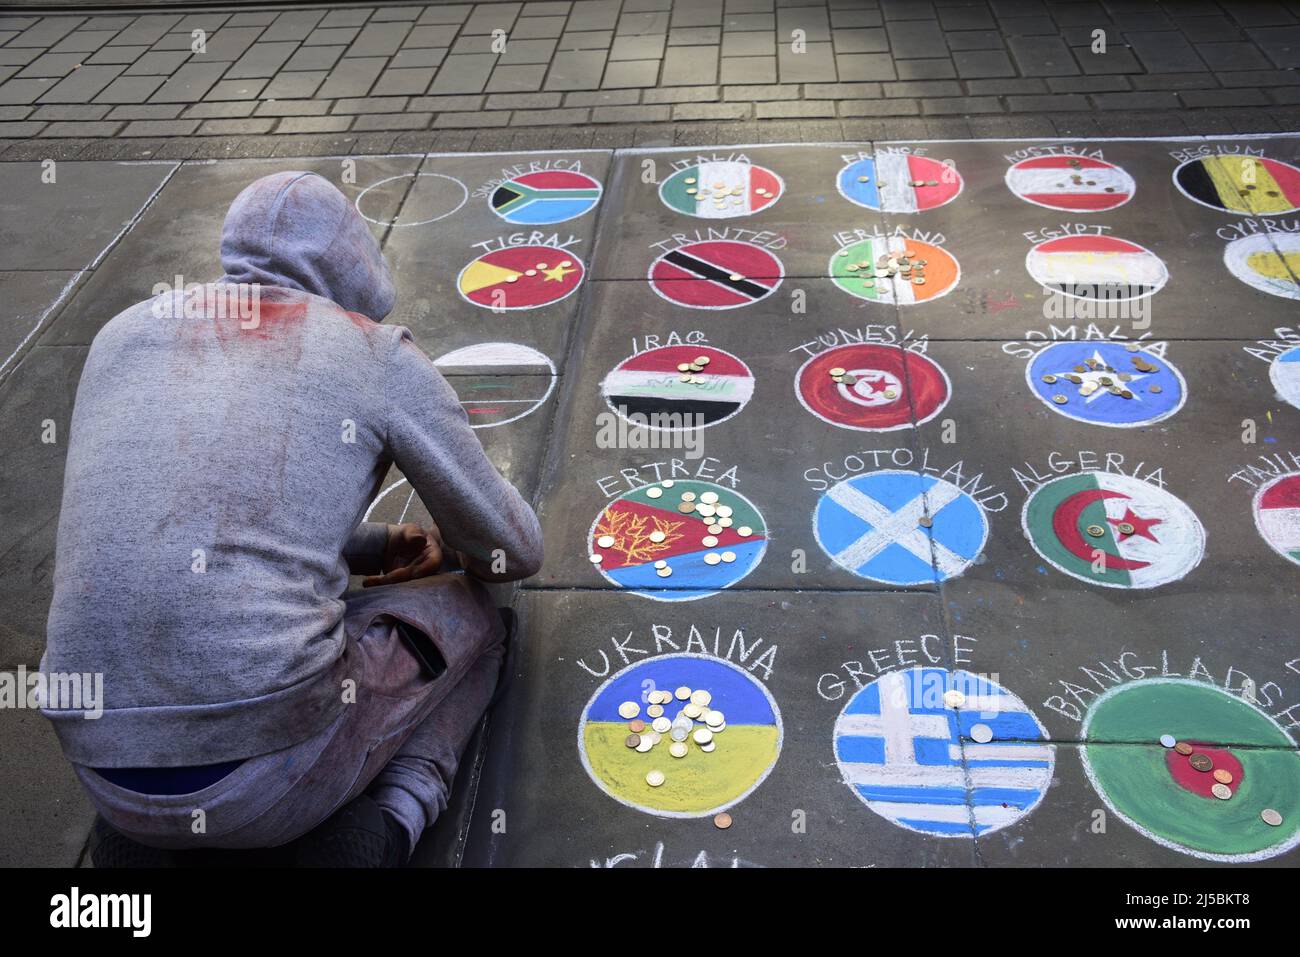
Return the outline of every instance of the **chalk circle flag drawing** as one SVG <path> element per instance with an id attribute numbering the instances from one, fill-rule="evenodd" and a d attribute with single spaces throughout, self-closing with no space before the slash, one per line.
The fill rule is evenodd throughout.
<path id="1" fill-rule="evenodd" d="M 580 216 L 591 210 L 599 201 L 602 191 L 601 183 L 589 175 L 577 171 L 554 169 L 526 173 L 502 182 L 490 195 L 490 206 L 497 215 L 508 222 L 526 225 L 538 225 L 560 223 Z"/>
<path id="2" fill-rule="evenodd" d="M 955 257 L 939 246 L 898 236 L 887 237 L 877 236 L 861 240 L 837 251 L 830 259 L 828 271 L 835 285 L 843 291 L 859 299 L 893 305 L 913 305 L 937 299 L 952 291 L 960 280 L 960 267 Z M 891 276 L 888 272 L 888 259 L 899 260 L 906 258 L 911 267 L 909 276 L 898 272 Z"/>
<path id="3" fill-rule="evenodd" d="M 669 209 L 701 218 L 722 219 L 747 216 L 773 206 L 784 193 L 785 185 L 780 176 L 768 169 L 745 161 L 702 162 L 676 171 L 661 183 L 659 193 L 661 200 Z"/>
<path id="4" fill-rule="evenodd" d="M 837 176 L 837 188 L 844 198 L 860 206 L 885 212 L 911 214 L 939 207 L 955 199 L 963 189 L 963 179 L 954 167 L 933 158 L 899 153 L 878 153 L 875 157 L 862 158 L 846 165 Z"/>
<path id="5" fill-rule="evenodd" d="M 865 431 L 891 431 L 930 421 L 946 406 L 951 396 L 951 382 L 940 365 L 927 357 L 895 346 L 865 343 L 844 345 L 817 354 L 806 361 L 795 376 L 796 395 L 803 407 L 820 419 L 841 428 Z M 831 372 L 844 370 L 838 378 Z"/>
<path id="6" fill-rule="evenodd" d="M 576 291 L 585 273 L 585 266 L 570 252 L 550 246 L 525 245 L 493 250 L 474 259 L 463 268 L 457 279 L 457 287 L 462 297 L 478 306 L 510 310 L 527 310 L 559 302 Z"/>
<path id="7" fill-rule="evenodd" d="M 1253 501 L 1253 510 L 1256 526 L 1261 536 L 1269 546 L 1293 563 L 1300 564 L 1300 471 L 1276 477 L 1258 490 Z"/>
<path id="8" fill-rule="evenodd" d="M 1179 499 L 1159 487 L 1128 476 L 1099 472 L 1085 472 L 1056 478 L 1044 483 L 1029 496 L 1021 513 L 1024 533 L 1039 555 L 1058 570 L 1086 582 L 1107 587 L 1131 589 L 1153 588 L 1182 578 L 1200 562 L 1205 550 L 1205 531 L 1195 513 Z"/>
<path id="9" fill-rule="evenodd" d="M 750 501 L 735 491 L 710 482 L 695 480 L 668 480 L 632 490 L 611 501 L 596 517 L 588 535 L 588 556 L 603 578 L 638 595 L 660 601 L 687 601 L 707 597 L 740 581 L 758 565 L 765 551 L 767 534 L 763 517 Z"/>
<path id="10" fill-rule="evenodd" d="M 546 401 L 556 385 L 556 370 L 551 360 L 541 352 L 519 344 L 503 342 L 489 342 L 453 350 L 434 360 L 436 366 L 456 392 L 473 428 L 482 429 L 503 425 L 525 417 Z"/>
<path id="11" fill-rule="evenodd" d="M 1300 346 L 1294 346 L 1275 357 L 1270 364 L 1269 375 L 1273 385 L 1281 399 L 1300 409 Z"/>
<path id="12" fill-rule="evenodd" d="M 738 308 L 766 298 L 779 287 L 784 276 L 783 263 L 772 251 L 746 242 L 721 240 L 690 243 L 665 253 L 651 263 L 647 277 L 653 291 L 662 298 L 677 305 L 706 310 L 722 310 Z"/>
<path id="13" fill-rule="evenodd" d="M 1163 357 L 1144 349 L 1132 350 L 1129 343 L 1088 341 L 1060 341 L 1045 347 L 1026 365 L 1026 381 L 1034 395 L 1057 414 L 1080 422 L 1120 428 L 1150 425 L 1168 418 L 1180 410 L 1185 403 L 1187 388 L 1184 378 L 1177 368 Z"/>
<path id="14" fill-rule="evenodd" d="M 1143 835 L 1161 845 L 1199 858 L 1228 862 L 1261 860 L 1283 854 L 1300 843 L 1300 758 L 1294 739 L 1265 713 L 1237 695 L 1202 681 L 1182 678 L 1149 678 L 1114 686 L 1095 700 L 1084 718 L 1081 755 L 1088 779 L 1111 811 Z M 1214 795 L 1215 772 L 1227 771 L 1230 796 L 1225 799 Z M 1164 734 L 1192 747 L 1192 754 L 1184 755 L 1159 743 Z M 1271 826 L 1261 819 L 1261 812 L 1271 809 L 1281 814 L 1281 826 Z M 1197 753 L 1210 760 L 1204 772 L 1189 762 Z"/>
<path id="15" fill-rule="evenodd" d="M 1026 256 L 1026 268 L 1032 278 L 1046 289 L 1075 299 L 1113 302 L 1130 301 L 1152 296 L 1165 285 L 1169 277 L 1167 267 L 1156 254 L 1136 243 L 1110 236 L 1078 235 L 1052 239 L 1034 246 Z"/>
<path id="16" fill-rule="evenodd" d="M 602 395 L 612 411 L 621 416 L 640 415 L 651 418 L 648 428 L 658 431 L 678 431 L 693 428 L 685 423 L 698 421 L 705 427 L 723 422 L 735 415 L 750 401 L 754 387 L 753 374 L 745 363 L 732 354 L 711 346 L 673 345 L 647 350 L 626 359 L 608 373 L 601 386 Z M 702 358 L 706 360 L 698 373 L 689 370 Z M 667 425 L 655 425 L 654 416 L 672 417 L 661 420 Z"/>
<path id="17" fill-rule="evenodd" d="M 1030 157 L 1012 165 L 1005 175 L 1005 182 L 1012 193 L 1022 200 L 1050 209 L 1074 212 L 1099 212 L 1113 209 L 1123 205 L 1131 199 L 1136 189 L 1135 181 L 1124 169 L 1100 159 L 1070 154 Z"/>
<path id="18" fill-rule="evenodd" d="M 401 228 L 425 225 L 447 218 L 459 210 L 468 199 L 468 190 L 459 179 L 442 174 L 420 172 L 400 174 L 383 179 L 366 187 L 356 196 L 355 205 L 362 218 L 373 224 Z M 389 218 L 377 218 L 369 214 L 377 206 L 386 201 L 399 203 L 397 216 Z M 413 180 L 409 187 L 404 180 Z"/>
<path id="19" fill-rule="evenodd" d="M 1224 264 L 1233 276 L 1255 289 L 1279 297 L 1300 300 L 1300 246 L 1300 234 L 1282 233 L 1258 233 L 1236 239 L 1226 245 L 1224 251 Z"/>
<path id="20" fill-rule="evenodd" d="M 844 782 L 869 809 L 896 825 L 922 834 L 950 838 L 971 838 L 1015 824 L 1040 803 L 1052 781 L 1055 754 L 1044 726 L 1018 697 L 992 681 L 963 670 L 919 667 L 886 673 L 862 688 L 847 702 L 834 727 L 834 754 Z M 985 740 L 978 744 L 972 733 Z"/>
<path id="21" fill-rule="evenodd" d="M 1224 212 L 1240 214 L 1277 214 L 1295 212 L 1300 206 L 1300 169 L 1290 164 L 1269 158 L 1235 155 L 1218 155 L 1188 160 L 1174 169 L 1173 182 L 1184 196 L 1201 205 Z"/>
<path id="22" fill-rule="evenodd" d="M 622 804 L 660 817 L 681 818 L 705 817 L 736 805 L 755 790 L 770 773 L 780 753 L 783 737 L 782 721 L 774 698 L 756 678 L 726 660 L 698 654 L 671 654 L 638 661 L 612 676 L 597 689 L 584 710 L 578 728 L 578 749 L 585 770 L 599 789 Z M 668 696 L 661 717 L 692 728 L 682 743 L 686 752 L 679 758 L 668 750 L 677 743 L 670 734 L 652 731 L 646 705 L 651 692 Z M 677 688 L 708 695 L 704 707 L 676 697 Z M 651 787 L 646 778 L 653 770 L 662 773 L 662 783 Z M 638 710 L 629 720 L 619 710 L 631 702 Z M 707 728 L 712 738 L 702 745 L 694 735 Z M 640 720 L 646 726 L 638 732 L 631 731 L 631 722 Z M 629 746 L 629 734 L 639 737 L 638 747 Z M 698 708 L 702 716 L 690 718 Z"/>
<path id="23" fill-rule="evenodd" d="M 959 487 L 941 478 L 906 470 L 882 470 L 849 478 L 828 489 L 818 501 L 813 517 L 814 535 L 821 549 L 839 566 L 860 577 L 896 586 L 934 584 L 962 574 L 983 550 L 990 528 L 981 506 Z"/>

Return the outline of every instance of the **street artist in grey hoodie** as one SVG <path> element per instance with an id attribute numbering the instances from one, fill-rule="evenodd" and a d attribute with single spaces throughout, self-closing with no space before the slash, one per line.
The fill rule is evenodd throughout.
<path id="1" fill-rule="evenodd" d="M 488 462 L 452 389 L 404 328 L 379 325 L 394 305 L 394 287 L 378 244 L 350 201 L 316 173 L 284 172 L 258 179 L 237 197 L 226 216 L 221 240 L 222 280 L 206 287 L 201 310 L 179 290 L 133 306 L 112 319 L 94 339 L 77 392 L 66 468 L 44 671 L 104 674 L 104 712 L 96 721 L 75 710 L 47 709 L 66 755 L 105 821 L 136 848 L 271 848 L 295 841 L 300 864 L 398 864 L 442 808 L 461 753 L 499 682 L 505 626 L 479 579 L 508 582 L 537 573 L 543 542 L 534 512 Z M 360 522 L 394 462 L 434 517 L 436 528 Z M 349 573 L 368 576 L 365 589 L 346 594 Z M 454 550 L 466 574 L 440 571 Z M 246 315 L 224 305 L 242 297 L 253 306 Z"/>

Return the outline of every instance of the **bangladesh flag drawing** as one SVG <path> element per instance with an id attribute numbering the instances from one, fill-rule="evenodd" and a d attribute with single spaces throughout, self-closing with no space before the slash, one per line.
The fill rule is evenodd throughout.
<path id="1" fill-rule="evenodd" d="M 492 309 L 521 310 L 536 308 L 562 300 L 577 289 L 585 273 L 584 265 L 571 253 L 554 247 L 526 245 L 495 250 L 479 256 L 464 267 L 458 277 L 457 286 L 462 297 L 477 305 Z"/>
<path id="2" fill-rule="evenodd" d="M 1041 485 L 1027 498 L 1022 515 L 1023 531 L 1037 552 L 1052 566 L 1069 575 L 1092 584 L 1125 589 L 1151 588 L 1182 578 L 1201 561 L 1205 547 L 1205 530 L 1191 509 L 1173 495 L 1156 486 L 1128 476 L 1099 472 L 1085 472 L 1056 478 Z"/>
<path id="3" fill-rule="evenodd" d="M 1262 537 L 1277 552 L 1291 561 L 1300 564 L 1300 473 L 1291 473 L 1272 480 L 1257 491 L 1253 506 L 1256 525 Z"/>
<path id="4" fill-rule="evenodd" d="M 960 277 L 960 268 L 955 257 L 939 246 L 898 236 L 886 237 L 877 236 L 862 240 L 841 249 L 830 258 L 829 275 L 837 287 L 857 298 L 886 304 L 907 305 L 927 302 L 941 297 L 956 287 Z M 910 275 L 887 276 L 880 263 L 881 257 L 907 258 L 912 266 Z"/>
<path id="5" fill-rule="evenodd" d="M 853 203 L 871 209 L 887 212 L 909 214 L 939 207 L 953 200 L 963 189 L 963 180 L 955 168 L 932 158 L 901 153 L 880 153 L 873 157 L 860 159 L 845 166 L 839 173 L 837 184 L 840 194 Z"/>
<path id="6" fill-rule="evenodd" d="M 1300 409 L 1300 346 L 1295 346 L 1276 356 L 1270 365 L 1270 379 L 1280 398 Z"/>
<path id="7" fill-rule="evenodd" d="M 1232 240 L 1224 248 L 1224 264 L 1237 279 L 1258 290 L 1279 297 L 1300 300 L 1300 246 L 1300 234 L 1286 233 L 1257 233 Z"/>
<path id="8" fill-rule="evenodd" d="M 1020 161 L 1009 168 L 1005 176 L 1007 187 L 1018 197 L 1028 202 L 1051 209 L 1078 212 L 1096 212 L 1117 208 L 1132 198 L 1136 187 L 1133 179 L 1124 169 L 1103 160 L 1083 156 L 1064 154 L 1034 157 Z"/>
<path id="9" fill-rule="evenodd" d="M 820 419 L 842 428 L 866 431 L 889 431 L 919 425 L 935 417 L 946 405 L 951 395 L 951 385 L 945 370 L 928 357 L 891 345 L 865 343 L 840 346 L 815 355 L 803 364 L 796 376 L 796 393 L 802 405 Z M 831 371 L 844 369 L 838 381 Z"/>
<path id="10" fill-rule="evenodd" d="M 1048 290 L 1076 298 L 1106 301 L 1125 301 L 1151 296 L 1162 288 L 1168 280 L 1168 271 L 1163 261 L 1151 251 L 1135 243 L 1112 236 L 1081 235 L 1057 238 L 1035 245 L 1026 256 L 1026 267 L 1032 278 Z"/>
<path id="11" fill-rule="evenodd" d="M 783 265 L 773 252 L 747 242 L 721 240 L 691 243 L 665 253 L 652 263 L 648 272 L 648 280 L 656 294 L 675 304 L 697 309 L 718 310 L 738 308 L 765 298 L 779 287 L 784 276 Z"/>
<path id="12" fill-rule="evenodd" d="M 1300 843 L 1300 757 L 1294 740 L 1271 718 L 1241 697 L 1205 682 L 1180 678 L 1150 678 L 1115 686 L 1094 701 L 1085 718 L 1081 753 L 1088 778 L 1110 809 L 1134 829 L 1163 846 L 1200 858 L 1222 861 L 1252 861 L 1278 856 Z M 1271 826 L 1260 817 L 1268 809 L 1281 816 L 1281 826 Z M 1159 741 L 1167 734 L 1178 744 L 1167 749 Z M 1226 787 L 1226 797 L 1215 795 L 1215 787 Z"/>
<path id="13" fill-rule="evenodd" d="M 596 518 L 589 533 L 589 555 L 595 568 L 612 584 L 659 601 L 685 601 L 706 597 L 739 581 L 758 565 L 766 548 L 766 528 L 761 514 L 748 500 L 733 490 L 698 480 L 671 480 L 629 491 L 606 506 Z"/>
<path id="14" fill-rule="evenodd" d="M 708 346 L 681 345 L 651 349 L 626 359 L 609 373 L 602 384 L 602 394 L 612 410 L 621 415 L 638 414 L 650 417 L 653 429 L 654 416 L 667 416 L 672 429 L 694 427 L 685 423 L 700 421 L 705 427 L 727 420 L 746 405 L 753 394 L 754 382 L 752 372 L 741 360 L 723 350 Z M 700 372 L 682 372 L 680 366 L 696 364 L 699 358 L 708 359 Z"/>
<path id="15" fill-rule="evenodd" d="M 501 183 L 493 192 L 490 200 L 493 211 L 508 222 L 527 225 L 553 224 L 565 221 L 585 214 L 597 204 L 602 192 L 601 184 L 591 176 L 570 170 L 547 170 L 523 174 Z"/>
<path id="16" fill-rule="evenodd" d="M 703 162 L 678 170 L 662 183 L 659 191 L 662 202 L 672 210 L 701 218 L 722 219 L 747 216 L 774 205 L 784 192 L 784 183 L 777 174 L 763 167 L 742 161 Z"/>
<path id="17" fill-rule="evenodd" d="M 1187 161 L 1176 168 L 1173 175 L 1175 184 L 1184 195 L 1196 202 L 1214 209 L 1238 214 L 1273 214 L 1295 212 L 1300 206 L 1300 169 L 1287 163 L 1267 158 L 1236 155 L 1202 157 Z"/>
<path id="18" fill-rule="evenodd" d="M 663 818 L 707 817 L 737 804 L 754 791 L 770 773 L 780 753 L 783 735 L 782 721 L 774 698 L 754 675 L 721 658 L 695 654 L 674 654 L 651 657 L 624 668 L 599 687 L 583 711 L 578 731 L 578 748 L 585 770 L 600 790 L 622 804 Z M 660 717 L 689 725 L 690 731 L 681 743 L 651 729 L 649 693 L 668 694 Z M 683 688 L 707 703 L 701 706 L 675 696 Z M 647 774 L 657 770 L 664 776 L 660 786 L 648 785 Z M 703 744 L 694 735 L 707 727 L 712 738 Z M 639 745 L 629 746 L 629 734 L 636 736 Z M 679 758 L 668 751 L 674 746 L 682 752 Z M 629 719 L 619 712 L 621 707 L 634 716 Z"/>

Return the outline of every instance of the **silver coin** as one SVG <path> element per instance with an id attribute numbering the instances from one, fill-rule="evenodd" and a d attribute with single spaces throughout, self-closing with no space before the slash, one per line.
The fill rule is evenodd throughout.
<path id="1" fill-rule="evenodd" d="M 1159 740 L 1161 745 L 1166 748 L 1172 748 L 1176 745 L 1176 740 L 1174 736 L 1167 734 L 1161 735 Z"/>
<path id="2" fill-rule="evenodd" d="M 973 725 L 970 731 L 970 736 L 973 741 L 982 744 L 987 743 L 993 739 L 993 731 L 989 726 L 982 723 Z"/>

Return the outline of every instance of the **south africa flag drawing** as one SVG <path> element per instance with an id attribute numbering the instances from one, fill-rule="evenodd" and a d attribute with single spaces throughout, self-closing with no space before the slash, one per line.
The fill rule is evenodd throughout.
<path id="1" fill-rule="evenodd" d="M 1031 277 L 1047 290 L 1076 298 L 1116 302 L 1148 297 L 1160 290 L 1168 280 L 1168 271 L 1163 261 L 1151 251 L 1135 243 L 1112 236 L 1080 235 L 1053 239 L 1034 246 L 1027 255 L 1026 267 Z"/>
<path id="2" fill-rule="evenodd" d="M 584 173 L 568 170 L 547 170 L 527 173 L 502 182 L 492 193 L 490 200 L 493 211 L 504 220 L 515 224 L 534 225 L 558 223 L 580 216 L 592 209 L 600 199 L 602 188 L 598 181 Z"/>
<path id="3" fill-rule="evenodd" d="M 1300 300 L 1300 246 L 1300 234 L 1288 233 L 1257 233 L 1233 240 L 1224 247 L 1224 264 L 1235 277 L 1255 289 L 1279 297 Z"/>
<path id="4" fill-rule="evenodd" d="M 954 289 L 960 279 L 960 268 L 956 258 L 939 246 L 898 236 L 874 236 L 844 247 L 831 256 L 828 269 L 830 277 L 838 288 L 859 299 L 886 304 L 908 305 L 923 303 L 939 298 Z M 906 258 L 911 268 L 908 274 L 887 275 L 885 261 L 891 258 L 900 262 Z"/>
<path id="5" fill-rule="evenodd" d="M 901 153 L 879 153 L 873 157 L 863 158 L 844 166 L 837 178 L 837 187 L 844 197 L 857 205 L 886 212 L 910 214 L 936 208 L 953 200 L 962 191 L 963 181 L 955 168 L 932 158 Z"/>
<path id="6" fill-rule="evenodd" d="M 1300 844 L 1300 757 L 1294 740 L 1273 719 L 1242 697 L 1203 681 L 1181 678 L 1149 678 L 1115 686 L 1092 702 L 1083 724 L 1081 754 L 1088 778 L 1108 807 L 1130 826 L 1160 845 L 1200 858 L 1222 861 L 1249 861 L 1275 857 Z M 1271 826 L 1261 815 L 1268 810 L 1281 817 L 1281 825 Z M 1159 739 L 1167 735 L 1176 742 L 1175 747 L 1163 747 Z"/>
<path id="7" fill-rule="evenodd" d="M 1037 552 L 1053 567 L 1083 581 L 1107 587 L 1131 589 L 1152 588 L 1181 578 L 1197 565 L 1204 554 L 1205 531 L 1193 511 L 1173 495 L 1156 486 L 1128 476 L 1101 472 L 1085 472 L 1049 480 L 1028 497 L 1022 513 L 1022 529 Z"/>
<path id="8" fill-rule="evenodd" d="M 1269 371 L 1270 379 L 1280 398 L 1300 409 L 1300 346 L 1294 346 L 1275 357 L 1271 362 Z"/>
<path id="9" fill-rule="evenodd" d="M 685 601 L 705 597 L 740 581 L 759 564 L 766 547 L 766 528 L 761 514 L 749 500 L 729 488 L 698 480 L 668 480 L 627 492 L 607 505 L 596 518 L 589 533 L 589 556 L 595 568 L 612 584 L 658 601 Z"/>
<path id="10" fill-rule="evenodd" d="M 1300 473 L 1292 473 L 1275 478 L 1257 491 L 1253 505 L 1256 526 L 1264 540 L 1279 554 L 1295 563 L 1300 564 Z"/>
<path id="11" fill-rule="evenodd" d="M 796 394 L 801 404 L 817 417 L 838 427 L 866 431 L 889 431 L 923 423 L 933 418 L 946 406 L 951 394 L 951 386 L 947 374 L 937 363 L 923 355 L 891 345 L 863 343 L 840 346 L 818 354 L 807 360 L 796 375 Z M 838 381 L 830 372 L 844 370 Z"/>
<path id="12" fill-rule="evenodd" d="M 668 654 L 641 660 L 619 671 L 597 689 L 581 715 L 577 743 L 583 766 L 598 788 L 622 804 L 663 818 L 707 817 L 737 804 L 755 790 L 772 770 L 782 747 L 783 728 L 776 702 L 758 678 L 727 660 L 702 654 Z M 660 733 L 650 727 L 655 715 L 691 729 L 679 743 L 670 732 Z M 663 779 L 656 787 L 646 777 L 657 770 Z M 703 744 L 695 734 L 707 728 L 710 732 Z M 691 694 L 683 700 L 676 695 L 683 690 Z"/>
<path id="13" fill-rule="evenodd" d="M 570 252 L 552 246 L 514 246 L 485 253 L 466 265 L 458 276 L 457 287 L 462 297 L 477 305 L 492 309 L 519 310 L 533 309 L 559 301 L 576 291 L 585 273 L 584 265 Z"/>
<path id="14" fill-rule="evenodd" d="M 1132 196 L 1136 188 L 1133 178 L 1121 168 L 1103 160 L 1078 155 L 1060 154 L 1025 159 L 1010 167 L 1005 176 L 1006 185 L 1018 197 L 1028 202 L 1051 209 L 1078 212 L 1095 212 L 1113 209 L 1126 203 Z"/>
<path id="15" fill-rule="evenodd" d="M 719 240 L 690 243 L 662 255 L 652 263 L 648 272 L 648 279 L 654 292 L 670 302 L 691 308 L 710 310 L 721 310 L 738 308 L 768 297 L 779 287 L 784 275 L 783 265 L 774 253 L 760 246 L 738 241 Z"/>
<path id="16" fill-rule="evenodd" d="M 626 359 L 607 375 L 601 387 L 606 403 L 619 415 L 639 414 L 648 417 L 650 428 L 686 429 L 717 424 L 736 414 L 751 398 L 754 386 L 753 374 L 742 361 L 723 350 L 708 346 L 675 345 L 648 350 Z M 707 359 L 702 371 L 682 373 L 680 366 L 696 364 L 702 358 Z"/>
<path id="17" fill-rule="evenodd" d="M 859 690 L 847 703 L 834 727 L 834 754 L 844 781 L 871 811 L 908 830 L 941 837 L 972 838 L 1016 823 L 1041 801 L 1052 781 L 1054 753 L 1045 729 L 1020 698 L 990 680 L 963 670 L 921 667 L 887 673 Z"/>
<path id="18" fill-rule="evenodd" d="M 784 191 L 784 183 L 777 174 L 763 167 L 742 161 L 699 162 L 676 171 L 660 185 L 660 198 L 667 207 L 678 212 L 706 219 L 724 219 L 750 215 L 777 203 Z"/>
<path id="19" fill-rule="evenodd" d="M 1181 409 L 1186 399 L 1187 387 L 1180 371 L 1160 354 L 1143 349 L 1133 350 L 1126 343 L 1101 341 L 1060 341 L 1043 348 L 1026 366 L 1026 380 L 1034 395 L 1054 412 L 1077 421 L 1120 428 L 1150 425 L 1170 417 Z"/>
<path id="20" fill-rule="evenodd" d="M 1225 212 L 1241 214 L 1276 214 L 1293 212 L 1300 208 L 1300 169 L 1287 163 L 1267 158 L 1237 155 L 1216 155 L 1186 161 L 1175 169 L 1173 176 L 1175 184 L 1185 196 L 1202 205 Z"/>

